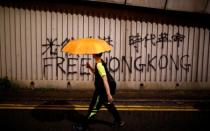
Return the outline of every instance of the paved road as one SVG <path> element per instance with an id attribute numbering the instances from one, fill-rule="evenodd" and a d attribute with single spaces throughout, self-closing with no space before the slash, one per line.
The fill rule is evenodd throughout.
<path id="1" fill-rule="evenodd" d="M 199 131 L 210 130 L 209 124 L 210 118 L 210 111 L 194 110 L 188 110 L 172 108 L 169 106 L 165 106 L 161 108 L 152 106 L 149 108 L 153 108 L 153 111 L 146 108 L 143 110 L 144 106 L 141 106 L 140 110 L 119 110 L 122 118 L 126 122 L 126 126 L 123 128 L 114 128 L 110 127 L 110 122 L 112 122 L 112 116 L 107 111 L 103 109 L 98 112 L 97 117 L 97 121 L 90 126 L 90 131 L 143 131 L 190 131 L 195 130 Z M 3 131 L 73 131 L 72 126 L 74 123 L 80 121 L 87 112 L 86 108 L 75 109 L 73 105 L 69 108 L 63 106 L 55 108 L 49 107 L 50 105 L 46 106 L 34 106 L 30 105 L 24 106 L 17 105 L 12 108 L 8 109 L 5 107 L 0 110 L 0 124 Z"/>
<path id="2" fill-rule="evenodd" d="M 127 92 L 123 93 L 119 92 L 115 100 L 117 108 L 126 124 L 125 128 L 111 128 L 109 125 L 112 120 L 112 116 L 103 108 L 100 111 L 97 116 L 98 121 L 89 127 L 91 131 L 167 131 L 190 131 L 194 130 L 199 131 L 209 131 L 210 129 L 209 123 L 210 119 L 210 92 L 205 92 L 205 91 L 193 93 L 186 93 L 182 91 L 177 93 L 169 91 L 164 92 L 150 91 L 146 91 L 142 92 L 133 92 L 129 93 Z M 88 92 L 84 93 L 84 91 L 79 92 L 65 91 L 60 91 L 60 90 L 44 92 L 25 90 L 15 94 L 7 93 L 0 93 L 0 123 L 1 131 L 73 131 L 72 126 L 74 123 L 80 121 L 87 112 L 89 102 L 93 92 Z"/>

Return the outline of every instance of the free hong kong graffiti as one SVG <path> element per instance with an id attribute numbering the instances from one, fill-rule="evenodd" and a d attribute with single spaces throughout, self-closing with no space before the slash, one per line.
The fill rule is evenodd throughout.
<path id="1" fill-rule="evenodd" d="M 109 57 L 104 57 L 108 67 L 111 72 L 125 72 L 127 69 L 129 73 L 133 73 L 134 71 L 143 72 L 148 72 L 152 70 L 154 71 L 167 69 L 171 70 L 175 69 L 176 71 L 183 70 L 189 72 L 191 65 L 188 60 L 190 56 L 187 54 L 178 54 L 174 55 L 169 52 L 166 54 L 162 54 L 164 53 L 158 55 L 151 52 L 147 52 L 146 54 L 142 54 L 133 56 L 125 56 L 127 55 L 115 56 L 111 55 L 108 51 Z M 60 43 L 57 42 L 57 38 L 53 39 L 48 38 L 46 43 L 42 45 L 42 60 L 43 66 L 42 64 L 44 76 L 48 74 L 45 72 L 52 70 L 54 66 L 56 70 L 56 76 L 60 72 L 67 75 L 73 75 L 78 73 L 81 75 L 90 75 L 89 71 L 86 68 L 86 62 L 90 62 L 92 59 L 91 57 L 86 55 L 84 56 L 65 54 L 59 53 L 64 46 L 72 39 L 67 38 Z M 162 32 L 157 36 L 153 34 L 146 34 L 145 36 L 141 36 L 137 33 L 134 37 L 133 35 L 129 36 L 129 44 L 130 48 L 134 48 L 135 53 L 139 53 L 139 48 L 142 44 L 145 49 L 149 43 L 151 45 L 155 48 L 160 45 L 162 49 L 167 47 L 163 45 L 172 43 L 176 45 L 179 50 L 180 45 L 184 40 L 185 36 L 180 34 L 179 32 L 174 35 L 170 36 L 166 33 Z M 106 37 L 100 38 L 106 41 L 112 46 L 114 45 L 113 41 L 110 36 Z"/>

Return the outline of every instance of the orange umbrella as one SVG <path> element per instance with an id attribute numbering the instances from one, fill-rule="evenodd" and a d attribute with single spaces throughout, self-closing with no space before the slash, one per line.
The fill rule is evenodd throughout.
<path id="1" fill-rule="evenodd" d="M 67 53 L 76 54 L 96 54 L 108 51 L 109 51 L 113 48 L 105 41 L 100 39 L 88 38 L 80 38 L 82 39 L 73 40 L 69 41 L 63 48 L 62 51 Z"/>

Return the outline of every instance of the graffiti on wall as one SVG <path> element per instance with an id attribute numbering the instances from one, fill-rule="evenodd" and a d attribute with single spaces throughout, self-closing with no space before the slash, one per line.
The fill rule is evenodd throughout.
<path id="1" fill-rule="evenodd" d="M 138 52 L 139 52 L 138 48 L 139 46 L 137 45 L 144 43 L 145 43 L 144 46 L 147 47 L 147 43 L 151 42 L 150 43 L 154 46 L 157 46 L 157 44 L 161 44 L 161 48 L 164 48 L 164 44 L 168 44 L 169 42 L 172 43 L 172 42 L 177 44 L 177 47 L 179 47 L 180 42 L 184 42 L 183 41 L 185 37 L 185 36 L 179 33 L 179 32 L 174 35 L 173 34 L 170 38 L 168 33 L 163 32 L 157 36 L 155 34 L 151 33 L 152 34 L 147 34 L 143 37 L 140 36 L 138 32 L 134 37 L 133 35 L 129 36 L 129 43 L 130 45 L 134 45 L 134 47 L 137 53 Z"/>
<path id="2" fill-rule="evenodd" d="M 75 39 L 72 37 L 71 39 L 67 38 L 62 42 L 63 43 L 57 44 L 57 38 L 53 39 L 51 39 L 47 38 L 47 42 L 46 44 L 42 44 L 42 47 L 44 47 L 44 51 L 42 52 L 42 56 L 43 56 L 48 53 L 51 54 L 48 56 L 43 58 L 44 67 L 43 65 L 44 76 L 45 74 L 46 76 L 46 71 L 53 66 L 57 67 L 56 68 L 56 74 L 58 77 L 58 71 L 60 71 L 65 74 L 69 75 L 72 74 L 72 75 L 78 73 L 78 71 L 69 71 L 70 68 L 76 66 L 76 64 L 73 64 L 70 62 L 74 61 L 78 61 L 79 59 L 80 58 L 70 57 L 66 53 L 65 57 L 62 56 L 57 53 L 69 42 L 69 41 Z M 81 58 L 81 67 L 80 74 L 83 75 L 87 75 L 91 74 L 89 72 L 85 72 L 83 68 L 85 65 L 85 61 L 89 61 L 91 59 L 89 58 Z M 108 44 L 109 42 L 112 47 L 113 45 L 111 43 L 112 41 L 110 37 L 110 36 L 106 37 L 102 37 L 104 38 L 99 37 L 97 38 L 105 40 Z M 47 61 L 51 61 L 54 60 L 56 61 L 56 63 L 55 65 L 47 63 L 49 62 Z M 65 68 L 63 68 L 64 61 L 68 62 L 67 63 L 67 67 Z M 79 57 L 78 55 L 77 57 Z"/>
<path id="3" fill-rule="evenodd" d="M 189 57 L 189 54 L 177 55 L 175 59 L 174 56 L 170 54 L 163 54 L 160 56 L 148 54 L 146 55 L 146 59 L 142 60 L 144 56 L 138 56 L 134 57 L 132 56 L 128 57 L 124 56 L 118 57 L 112 56 L 104 58 L 106 62 L 110 71 L 115 72 L 119 71 L 124 72 L 126 67 L 131 74 L 133 70 L 141 72 L 145 71 L 149 72 L 151 70 L 157 71 L 158 70 L 162 70 L 167 68 L 172 70 L 173 66 L 175 70 L 181 70 L 179 69 L 185 70 L 187 73 L 192 65 L 186 61 Z M 43 49 L 42 55 L 43 56 L 43 67 L 44 75 L 46 75 L 46 71 L 52 70 L 52 66 L 56 66 L 56 74 L 57 76 L 59 71 L 67 75 L 73 75 L 79 73 L 82 75 L 91 75 L 85 68 L 85 63 L 91 60 L 91 58 L 77 55 L 73 56 L 74 55 L 65 54 L 64 56 L 58 53 L 69 41 L 75 38 L 67 38 L 58 44 L 57 38 L 53 39 L 47 38 L 47 43 L 42 45 Z M 157 36 L 154 34 L 147 34 L 143 37 L 137 33 L 134 37 L 133 35 L 129 36 L 129 46 L 134 46 L 136 52 L 139 52 L 139 45 L 144 43 L 144 47 L 147 48 L 147 43 L 151 43 L 152 46 L 157 47 L 158 44 L 161 44 L 161 48 L 164 48 L 164 44 L 171 42 L 175 43 L 179 48 L 180 43 L 184 41 L 185 36 L 178 33 L 169 37 L 169 34 L 163 32 Z M 104 40 L 112 45 L 112 40 L 110 36 L 106 37 L 104 36 L 103 38 L 99 38 Z M 81 63 L 79 66 L 80 71 L 73 69 L 78 66 L 76 63 Z M 114 68 L 111 64 L 115 63 Z M 45 55 L 47 53 L 50 55 Z M 49 62 L 54 61 L 56 62 Z"/>
<path id="4" fill-rule="evenodd" d="M 1 61 L 0 68 L 0 76 L 8 76 L 9 79 L 20 80 L 75 80 L 88 81 L 93 79 L 94 77 L 90 70 L 87 69 L 85 64 L 88 62 L 94 66 L 94 61 L 91 55 L 74 55 L 66 54 L 60 50 L 70 41 L 77 38 L 88 37 L 104 39 L 114 47 L 112 51 L 105 53 L 102 57 L 116 80 L 123 81 L 159 81 L 163 81 L 205 82 L 209 82 L 210 66 L 210 30 L 204 26 L 195 25 L 193 24 L 189 26 L 176 24 L 147 21 L 136 19 L 125 19 L 117 16 L 111 17 L 101 14 L 95 15 L 78 12 L 63 12 L 51 10 L 35 10 L 2 6 L 0 9 L 0 24 L 2 28 L 0 35 L 1 50 L 0 57 Z"/>

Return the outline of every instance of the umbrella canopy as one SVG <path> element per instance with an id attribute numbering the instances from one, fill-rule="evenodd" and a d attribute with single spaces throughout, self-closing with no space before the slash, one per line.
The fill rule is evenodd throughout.
<path id="1" fill-rule="evenodd" d="M 108 51 L 109 51 L 113 48 L 105 41 L 100 39 L 88 38 L 80 38 L 82 39 L 73 40 L 69 41 L 63 48 L 62 51 L 67 53 L 76 54 L 96 54 Z"/>

